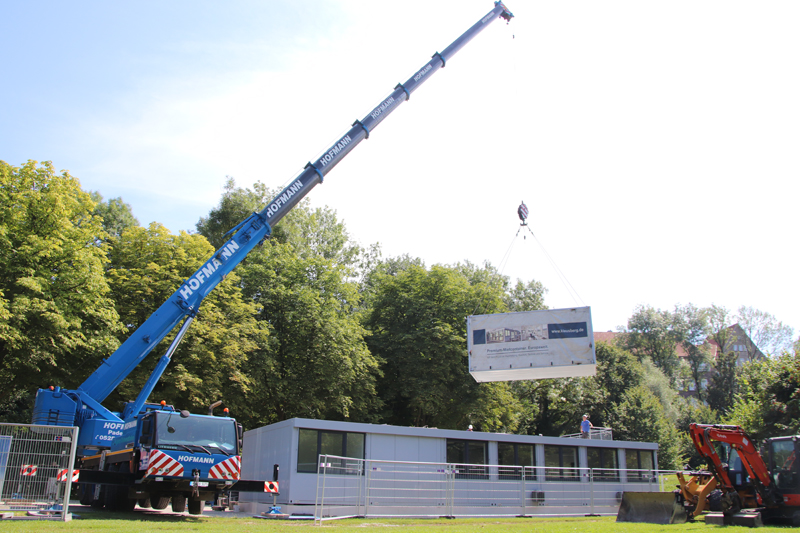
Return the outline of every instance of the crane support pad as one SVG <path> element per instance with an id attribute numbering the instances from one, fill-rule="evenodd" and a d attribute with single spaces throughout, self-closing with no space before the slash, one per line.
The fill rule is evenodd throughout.
<path id="1" fill-rule="evenodd" d="M 664 524 L 682 523 L 686 521 L 686 514 L 681 505 L 676 502 L 675 495 L 670 492 L 627 492 L 623 493 L 617 517 L 617 522 L 630 522 Z"/>

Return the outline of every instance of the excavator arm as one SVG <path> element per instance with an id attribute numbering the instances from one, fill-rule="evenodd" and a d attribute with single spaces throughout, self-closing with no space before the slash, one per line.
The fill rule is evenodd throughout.
<path id="1" fill-rule="evenodd" d="M 734 486 L 728 472 L 728 465 L 722 461 L 713 444 L 714 441 L 728 444 L 738 454 L 746 471 L 752 482 L 752 485 L 762 504 L 768 507 L 778 506 L 783 499 L 776 492 L 768 467 L 751 439 L 741 427 L 733 425 L 690 424 L 689 431 L 694 445 L 700 455 L 708 459 L 710 463 L 710 467 L 718 482 L 718 488 L 725 493 L 733 493 L 738 492 L 741 497 L 743 491 Z M 745 502 L 747 507 L 746 498 L 742 498 Z"/>

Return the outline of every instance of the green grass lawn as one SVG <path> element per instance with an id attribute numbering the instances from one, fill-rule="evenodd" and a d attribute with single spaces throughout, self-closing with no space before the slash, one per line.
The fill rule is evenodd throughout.
<path id="1" fill-rule="evenodd" d="M 138 513 L 124 514 L 105 512 L 88 512 L 70 522 L 2 520 L 0 529 L 3 533 L 30 532 L 40 533 L 53 532 L 82 532 L 96 531 L 106 533 L 192 532 L 227 533 L 271 532 L 276 531 L 296 533 L 320 531 L 342 532 L 389 531 L 416 533 L 459 533 L 463 532 L 500 533 L 528 532 L 561 533 L 573 532 L 588 533 L 643 533 L 658 532 L 681 533 L 704 531 L 720 526 L 707 526 L 701 521 L 679 525 L 666 525 L 615 523 L 615 517 L 546 518 L 499 518 L 415 519 L 354 519 L 326 521 L 320 526 L 314 524 L 313 520 L 296 521 L 259 519 L 245 516 L 239 518 L 217 517 L 202 517 Z M 743 530 L 747 528 L 727 526 L 724 531 Z"/>

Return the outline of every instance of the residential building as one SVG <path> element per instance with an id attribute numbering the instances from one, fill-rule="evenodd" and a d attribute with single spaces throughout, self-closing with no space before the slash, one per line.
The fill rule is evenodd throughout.
<path id="1" fill-rule="evenodd" d="M 736 366 L 740 367 L 747 362 L 761 360 L 766 357 L 750 338 L 741 326 L 737 323 L 727 328 L 725 334 L 718 336 L 724 340 L 725 346 L 721 346 L 712 336 L 707 337 L 703 345 L 709 357 L 709 362 L 701 365 L 700 387 L 704 390 L 709 384 L 714 363 L 721 353 L 733 353 L 737 355 Z M 697 385 L 694 379 L 688 376 L 678 377 L 678 388 L 682 397 L 697 397 Z M 602 341 L 609 343 L 615 342 L 623 333 L 609 331 L 607 332 L 594 332 L 595 343 Z M 678 344 L 675 349 L 679 360 L 688 365 L 688 354 L 682 345 Z"/>

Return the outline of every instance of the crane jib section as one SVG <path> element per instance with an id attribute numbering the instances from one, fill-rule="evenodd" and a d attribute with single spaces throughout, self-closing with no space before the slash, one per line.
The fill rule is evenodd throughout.
<path id="1" fill-rule="evenodd" d="M 196 315 L 203 300 L 247 255 L 257 244 L 271 233 L 271 226 L 258 214 L 252 214 L 241 226 L 240 230 L 227 242 L 189 278 L 182 283 L 181 287 L 148 318 L 78 389 L 98 401 L 103 401 L 122 381 L 175 327 L 184 317 Z"/>
<path id="2" fill-rule="evenodd" d="M 272 227 L 299 202 L 354 148 L 398 106 L 409 99 L 411 94 L 436 71 L 446 65 L 447 60 L 490 23 L 498 18 L 509 20 L 514 16 L 499 0 L 492 10 L 440 53 L 435 53 L 430 60 L 404 83 L 397 85 L 392 93 L 384 99 L 361 120 L 356 120 L 350 130 L 312 162 L 261 211 L 252 215 L 237 227 L 235 234 L 163 304 L 80 386 L 79 390 L 98 402 L 103 401 L 121 382 L 175 327 L 183 318 L 196 315 L 202 301 L 246 256 L 259 242 L 270 235 Z"/>
<path id="3" fill-rule="evenodd" d="M 495 8 L 452 43 L 441 53 L 435 53 L 430 60 L 404 83 L 398 84 L 390 95 L 385 98 L 362 119 L 354 122 L 353 127 L 317 158 L 313 162 L 309 162 L 304 170 L 293 183 L 273 199 L 261 212 L 272 226 L 274 225 L 315 186 L 354 148 L 363 140 L 369 137 L 371 131 L 402 103 L 408 100 L 413 92 L 436 71 L 446 65 L 447 60 L 451 57 L 490 23 L 499 18 L 510 20 L 513 16 L 502 2 L 495 2 Z"/>

